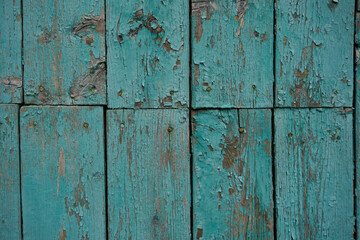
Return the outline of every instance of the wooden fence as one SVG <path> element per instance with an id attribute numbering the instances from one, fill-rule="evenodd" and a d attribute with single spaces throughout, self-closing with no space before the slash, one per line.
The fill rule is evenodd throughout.
<path id="1" fill-rule="evenodd" d="M 154 0 L 0 0 L 0 239 L 212 239 L 360 239 L 359 181 L 360 147 L 360 70 L 359 50 L 360 36 L 360 2 L 356 0 Z"/>

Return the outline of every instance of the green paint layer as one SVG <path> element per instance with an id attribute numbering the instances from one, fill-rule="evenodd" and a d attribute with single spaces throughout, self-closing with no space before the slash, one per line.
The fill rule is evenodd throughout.
<path id="1" fill-rule="evenodd" d="M 353 175 L 354 171 L 352 122 L 353 118 L 351 109 L 275 109 L 275 157 L 276 179 L 277 235 L 278 239 L 353 239 L 354 221 Z"/>
<path id="2" fill-rule="evenodd" d="M 191 38 L 192 48 L 192 104 L 194 108 L 211 108 L 215 107 L 222 108 L 228 107 L 237 108 L 241 107 L 250 108 L 271 107 L 273 103 L 273 18 L 273 0 L 267 0 L 260 1 L 254 0 L 237 0 L 232 1 L 218 0 L 212 1 L 192 0 L 192 34 Z"/>
<path id="3" fill-rule="evenodd" d="M 30 106 L 21 108 L 20 112 L 21 120 L 21 155 L 23 226 L 24 239 L 105 239 L 105 205 L 104 138 L 103 107 L 38 107 Z"/>
<path id="4" fill-rule="evenodd" d="M 21 222 L 20 195 L 19 156 L 18 116 L 18 105 L 0 105 L 0 204 L 0 239 L 21 239 Z"/>
<path id="5" fill-rule="evenodd" d="M 187 0 L 163 0 L 147 1 L 133 0 L 127 1 L 107 0 L 107 6 L 106 23 L 108 59 L 108 100 L 110 108 L 164 108 L 169 107 L 178 108 L 189 106 L 189 20 L 188 15 L 189 5 Z"/>
<path id="6" fill-rule="evenodd" d="M 195 112 L 192 121 L 193 134 L 192 147 L 194 166 L 193 171 L 194 237 L 198 239 L 273 239 L 273 196 L 272 173 L 271 128 L 271 110 L 207 110 Z"/>
<path id="7" fill-rule="evenodd" d="M 60 0 L 54 1 L 32 0 L 24 0 L 23 7 L 24 13 L 24 91 L 26 104 L 82 105 L 97 105 L 106 103 L 106 74 L 105 51 L 105 23 L 104 4 L 103 0 Z"/>
<path id="8" fill-rule="evenodd" d="M 276 0 L 276 14 L 277 18 L 276 33 L 276 105 L 282 107 L 351 107 L 353 99 L 353 68 L 354 22 L 354 1 L 309 1 L 287 0 Z"/>
<path id="9" fill-rule="evenodd" d="M 171 109 L 161 110 L 147 110 L 116 110 L 107 112 L 108 196 L 108 207 L 109 239 L 177 239 L 181 240 L 190 239 L 190 164 L 189 141 L 189 119 L 187 111 Z"/>
<path id="10" fill-rule="evenodd" d="M 0 2 L 0 103 L 22 103 L 22 87 L 23 83 L 22 72 L 21 47 L 22 34 L 21 29 L 22 20 L 21 9 L 21 0 L 4 0 Z"/>

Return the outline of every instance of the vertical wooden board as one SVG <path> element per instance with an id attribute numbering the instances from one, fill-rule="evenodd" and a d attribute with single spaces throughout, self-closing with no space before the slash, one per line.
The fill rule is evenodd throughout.
<path id="1" fill-rule="evenodd" d="M 222 0 L 208 1 L 200 0 L 192 0 L 192 104 L 194 108 L 213 107 L 271 107 L 273 103 L 273 29 L 273 0 L 268 0 L 263 1 L 247 0 L 226 1 Z"/>
<path id="2" fill-rule="evenodd" d="M 21 46 L 22 35 L 21 24 L 22 19 L 21 12 L 21 0 L 7 1 L 0 1 L 0 103 L 22 103 L 22 84 L 23 80 L 22 75 Z"/>
<path id="3" fill-rule="evenodd" d="M 127 1 L 107 0 L 107 24 L 108 68 L 108 100 L 110 108 L 124 107 L 129 108 L 164 108 L 169 107 L 178 108 L 188 106 L 189 102 L 189 24 L 189 8 L 187 0 L 159 0 L 151 1 L 135 0 Z"/>
<path id="4" fill-rule="evenodd" d="M 128 110 L 108 111 L 107 120 L 108 188 L 108 207 L 109 239 L 190 239 L 190 164 L 189 141 L 189 121 L 187 111 L 171 109 L 159 110 L 147 110 Z"/>
<path id="5" fill-rule="evenodd" d="M 271 133 L 271 110 L 240 110 L 238 115 L 238 110 L 209 110 L 196 112 L 192 118 L 193 124 L 193 143 L 192 148 L 194 165 L 193 176 L 193 189 L 194 217 L 193 227 L 195 239 L 273 239 L 273 211 L 272 158 L 271 144 L 272 140 Z"/>
<path id="6" fill-rule="evenodd" d="M 354 1 L 308 1 L 288 0 L 277 0 L 276 7 L 277 22 L 276 27 L 277 31 L 276 36 L 276 105 L 283 107 L 320 107 L 325 106 L 348 107 L 352 106 L 353 80 L 353 50 L 354 16 Z"/>
<path id="7" fill-rule="evenodd" d="M 275 153 L 276 175 L 277 237 L 282 239 L 353 239 L 354 216 L 353 207 L 353 155 L 352 112 L 345 109 L 275 109 Z"/>
<path id="8" fill-rule="evenodd" d="M 54 1 L 32 0 L 24 0 L 23 6 L 24 12 L 24 80 L 25 104 L 43 104 L 70 105 L 74 104 L 81 105 L 87 104 L 97 105 L 106 103 L 106 74 L 105 51 L 105 33 L 104 0 L 60 0 Z"/>
<path id="9" fill-rule="evenodd" d="M 103 111 L 101 107 L 22 107 L 20 112 L 21 116 L 21 155 L 23 219 L 24 239 L 105 239 L 105 203 L 104 140 Z"/>
<path id="10" fill-rule="evenodd" d="M 21 239 L 21 223 L 20 194 L 19 156 L 19 146 L 18 123 L 18 105 L 0 105 L 0 200 L 1 204 L 0 209 L 0 239 Z"/>

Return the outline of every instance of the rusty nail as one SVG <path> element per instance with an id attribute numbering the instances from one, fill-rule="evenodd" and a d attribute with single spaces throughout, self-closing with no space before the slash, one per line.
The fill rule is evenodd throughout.
<path id="1" fill-rule="evenodd" d="M 245 131 L 246 130 L 242 127 L 240 127 L 239 130 L 240 133 L 244 133 Z"/>
<path id="2" fill-rule="evenodd" d="M 173 128 L 171 127 L 170 128 L 169 126 L 168 131 L 170 134 L 173 130 Z"/>
<path id="3" fill-rule="evenodd" d="M 212 89 L 209 87 L 207 87 L 206 90 L 208 92 L 210 92 Z"/>
<path id="4" fill-rule="evenodd" d="M 45 90 L 43 86 L 39 86 L 39 91 L 42 92 Z"/>
<path id="5" fill-rule="evenodd" d="M 288 137 L 292 137 L 293 135 L 294 134 L 290 133 L 289 132 Z"/>
<path id="6" fill-rule="evenodd" d="M 123 93 L 121 89 L 118 93 L 118 97 L 119 95 L 121 97 Z"/>
<path id="7" fill-rule="evenodd" d="M 83 127 L 86 128 L 88 128 L 89 124 L 85 122 L 84 124 L 83 122 Z"/>
<path id="8" fill-rule="evenodd" d="M 256 85 L 252 85 L 252 88 L 255 89 L 256 89 Z"/>
<path id="9" fill-rule="evenodd" d="M 338 91 L 335 90 L 334 93 L 336 96 L 338 93 Z"/>
<path id="10" fill-rule="evenodd" d="M 290 90 L 290 94 L 294 94 L 294 92 L 291 88 Z"/>
<path id="11" fill-rule="evenodd" d="M 172 89 L 170 92 L 170 95 L 173 95 L 174 93 L 174 91 Z"/>

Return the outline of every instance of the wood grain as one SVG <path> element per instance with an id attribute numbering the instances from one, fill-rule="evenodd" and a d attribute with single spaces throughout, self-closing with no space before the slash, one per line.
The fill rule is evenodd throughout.
<path id="1" fill-rule="evenodd" d="M 353 96 L 353 47 L 354 43 L 353 39 L 354 27 L 354 1 L 309 1 L 287 0 L 276 0 L 276 14 L 277 18 L 276 33 L 276 93 L 276 105 L 283 107 L 351 107 Z"/>
<path id="2" fill-rule="evenodd" d="M 22 22 L 21 7 L 21 0 L 7 1 L 0 1 L 0 103 L 22 103 L 22 87 L 23 83 L 22 70 L 21 47 L 22 35 L 21 26 Z"/>
<path id="3" fill-rule="evenodd" d="M 189 140 L 189 120 L 187 111 L 174 109 L 156 110 L 147 110 L 115 110 L 107 112 L 107 139 L 108 169 L 108 207 L 109 239 L 190 239 L 190 163 Z"/>
<path id="4" fill-rule="evenodd" d="M 21 239 L 21 219 L 20 196 L 20 183 L 19 160 L 19 149 L 18 106 L 16 105 L 0 105 L 0 203 L 1 201 L 0 210 L 0 239 Z"/>
<path id="5" fill-rule="evenodd" d="M 273 1 L 240 0 L 232 1 L 218 0 L 214 1 L 192 0 L 192 34 L 191 38 L 192 48 L 192 104 L 194 108 L 211 108 L 215 107 L 224 108 L 237 108 L 241 107 L 252 108 L 271 107 L 273 103 L 273 84 L 274 80 L 273 71 Z"/>
<path id="6" fill-rule="evenodd" d="M 63 107 L 27 106 L 20 109 L 21 121 L 21 159 L 23 218 L 23 225 L 24 239 L 105 239 L 105 207 L 104 134 L 103 109 L 99 107 Z"/>
<path id="7" fill-rule="evenodd" d="M 277 239 L 353 239 L 354 221 L 353 174 L 354 169 L 353 154 L 352 113 L 351 109 L 275 109 L 275 150 L 276 184 L 277 228 Z"/>
<path id="8" fill-rule="evenodd" d="M 165 0 L 146 1 L 134 0 L 126 1 L 108 0 L 106 20 L 108 55 L 108 99 L 110 108 L 181 108 L 189 105 L 189 19 L 189 5 L 187 0 Z"/>
<path id="9" fill-rule="evenodd" d="M 60 0 L 54 1 L 32 0 L 24 0 L 23 6 L 24 10 L 24 81 L 25 103 L 29 104 L 80 105 L 97 105 L 106 103 L 106 74 L 105 51 L 105 29 L 104 0 Z"/>
<path id="10" fill-rule="evenodd" d="M 192 151 L 194 164 L 193 175 L 193 185 L 194 219 L 193 230 L 195 239 L 273 239 L 273 200 L 271 135 L 271 110 L 207 110 L 195 112 L 192 119 L 193 125 Z"/>

